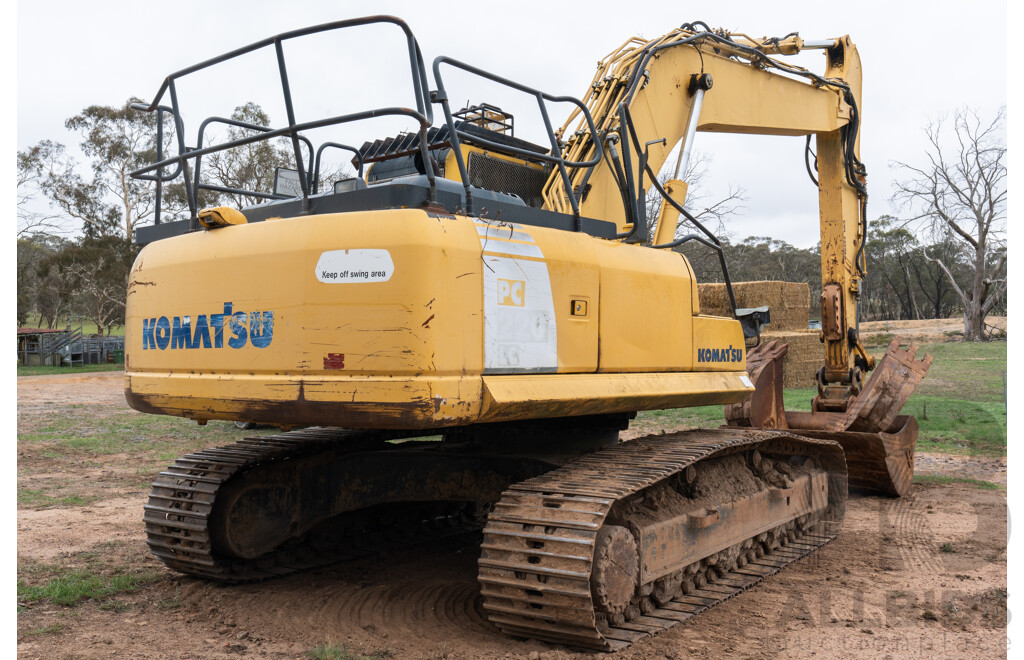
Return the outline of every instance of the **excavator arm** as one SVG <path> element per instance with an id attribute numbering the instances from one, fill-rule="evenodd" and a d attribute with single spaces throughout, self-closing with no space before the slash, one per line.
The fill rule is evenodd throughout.
<path id="1" fill-rule="evenodd" d="M 777 40 L 711 30 L 703 23 L 687 24 L 653 41 L 630 40 L 601 61 L 585 101 L 598 126 L 596 137 L 583 124 L 578 112 L 570 116 L 560 132 L 568 159 L 584 162 L 597 151 L 593 140 L 602 141 L 606 156 L 598 167 L 574 170 L 572 183 L 582 215 L 614 219 L 623 240 L 667 249 L 700 235 L 680 235 L 679 218 L 707 236 L 699 241 L 723 253 L 717 239 L 684 209 L 687 182 L 678 180 L 691 155 L 697 132 L 709 132 L 806 137 L 808 155 L 812 136 L 817 149 L 814 165 L 808 160 L 808 173 L 818 187 L 822 290 L 821 301 L 823 365 L 816 375 L 819 393 L 811 405 L 818 417 L 811 419 L 786 414 L 782 407 L 781 387 L 783 347 L 757 346 L 746 358 L 753 382 L 762 384 L 746 402 L 731 405 L 726 418 L 741 425 L 780 428 L 799 426 L 838 433 L 854 429 L 870 433 L 893 432 L 896 416 L 930 365 L 930 356 L 914 361 L 914 348 L 901 352 L 896 341 L 879 364 L 866 350 L 857 332 L 857 303 L 866 270 L 866 171 L 859 158 L 862 72 L 858 50 L 848 36 L 820 41 L 805 41 L 795 34 Z M 827 63 L 823 75 L 778 59 L 809 49 L 824 49 Z M 565 187 L 553 175 L 545 189 L 545 208 L 566 212 L 568 205 Z M 650 185 L 658 189 L 664 200 L 657 220 L 645 218 L 645 194 Z M 677 144 L 679 154 L 671 180 L 663 186 L 657 178 Z M 878 367 L 865 386 L 864 374 Z"/>

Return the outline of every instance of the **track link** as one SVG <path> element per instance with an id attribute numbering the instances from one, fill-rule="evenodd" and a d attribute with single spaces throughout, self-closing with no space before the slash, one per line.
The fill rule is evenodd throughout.
<path id="1" fill-rule="evenodd" d="M 157 477 L 145 508 L 144 519 L 148 544 L 152 553 L 170 568 L 183 573 L 224 582 L 244 582 L 270 578 L 371 554 L 387 547 L 405 545 L 480 527 L 464 520 L 447 519 L 440 528 L 420 525 L 394 538 L 368 537 L 356 526 L 344 543 L 319 543 L 312 534 L 293 540 L 255 559 L 243 559 L 218 556 L 213 539 L 212 517 L 219 489 L 232 478 L 258 466 L 310 456 L 326 451 L 337 451 L 340 445 L 353 454 L 387 447 L 385 440 L 412 435 L 383 432 L 312 428 L 268 436 L 249 437 L 230 445 L 207 449 L 180 457 Z M 351 517 L 357 526 L 360 520 L 357 512 Z M 414 507 L 414 513 L 422 513 L 422 507 Z M 416 515 L 417 523 L 425 516 Z"/>
<path id="2" fill-rule="evenodd" d="M 505 491 L 485 526 L 479 569 L 483 606 L 490 621 L 507 634 L 574 646 L 610 651 L 619 650 L 651 634 L 670 628 L 749 588 L 833 539 L 841 527 L 846 495 L 846 471 L 841 448 L 834 442 L 766 431 L 702 430 L 642 439 L 595 452 L 554 471 L 517 484 Z M 794 529 L 775 543 L 754 545 L 727 571 L 706 582 L 702 577 L 656 607 L 649 597 L 639 611 L 613 621 L 596 611 L 591 585 L 598 533 L 615 504 L 680 473 L 698 461 L 753 449 L 812 456 L 830 472 L 830 518 L 805 531 Z"/>

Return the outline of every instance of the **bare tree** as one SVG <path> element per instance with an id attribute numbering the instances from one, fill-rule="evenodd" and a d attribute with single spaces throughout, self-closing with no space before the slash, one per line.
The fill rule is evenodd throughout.
<path id="1" fill-rule="evenodd" d="M 922 248 L 921 255 L 942 269 L 963 305 L 964 339 L 975 341 L 985 338 L 985 317 L 999 300 L 1006 286 L 1006 177 L 1004 125 L 1005 109 L 1001 109 L 991 121 L 984 120 L 974 110 L 964 109 L 955 113 L 950 140 L 946 143 L 948 131 L 941 120 L 925 129 L 929 142 L 927 166 L 919 167 L 896 163 L 911 175 L 909 179 L 897 183 L 894 198 L 917 213 L 912 219 L 923 222 L 938 240 L 953 239 L 961 251 L 969 275 L 958 279 L 947 260 Z"/>
<path id="2" fill-rule="evenodd" d="M 18 220 L 17 239 L 26 238 L 35 234 L 61 235 L 69 232 L 65 216 L 42 210 L 45 203 L 38 200 L 45 179 L 62 166 L 64 146 L 46 139 L 37 144 L 17 154 L 17 206 Z"/>
<path id="3" fill-rule="evenodd" d="M 687 194 L 683 205 L 685 209 L 707 228 L 717 234 L 724 234 L 724 218 L 742 211 L 742 204 L 746 199 L 743 188 L 731 186 L 726 196 L 709 204 L 705 203 L 709 196 L 705 189 L 705 181 L 708 171 L 710 159 L 705 153 L 695 152 L 689 162 L 681 179 L 687 183 Z M 648 227 L 648 234 L 652 236 L 663 198 L 652 184 L 646 194 L 646 212 Z M 659 182 L 663 184 L 673 177 L 671 162 L 667 162 L 665 167 L 658 177 Z M 682 232 L 688 232 L 685 226 L 688 222 L 684 219 L 677 230 L 676 237 Z"/>

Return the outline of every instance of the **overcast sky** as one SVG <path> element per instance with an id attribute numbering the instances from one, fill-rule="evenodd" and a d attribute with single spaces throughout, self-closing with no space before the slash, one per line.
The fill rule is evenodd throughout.
<path id="1" fill-rule="evenodd" d="M 654 38 L 686 22 L 695 20 L 756 36 L 781 36 L 796 30 L 805 40 L 850 35 L 861 51 L 864 73 L 861 157 L 868 167 L 869 217 L 898 212 L 890 204 L 893 180 L 900 176 L 891 161 L 921 162 L 926 144 L 923 129 L 930 122 L 967 105 L 990 117 L 1007 102 L 1005 2 L 805 2 L 769 3 L 740 0 L 713 3 L 603 2 L 560 3 L 550 2 L 466 3 L 422 2 L 224 2 L 181 0 L 171 3 L 50 1 L 18 3 L 17 102 L 17 147 L 22 150 L 44 138 L 75 145 L 79 138 L 64 129 L 64 121 L 90 104 L 117 105 L 134 95 L 150 100 L 166 74 L 253 41 L 294 28 L 371 13 L 394 14 L 407 20 L 417 37 L 428 65 L 436 55 L 448 55 L 555 94 L 584 95 L 597 61 L 632 35 Z M 803 138 L 698 135 L 694 148 L 710 157 L 706 194 L 713 199 L 735 185 L 746 189 L 745 208 L 727 222 L 726 231 L 735 239 L 765 234 L 806 248 L 818 237 L 817 195 L 803 168 Z M 381 105 L 413 104 L 400 35 L 395 29 L 376 28 L 286 50 L 301 120 Z M 229 114 L 233 107 L 250 99 L 262 103 L 278 126 L 285 120 L 274 63 L 269 53 L 181 88 L 188 142 L 194 143 L 199 121 L 210 114 Z M 536 120 L 500 91 L 454 75 L 445 80 L 454 104 L 489 101 L 511 106 L 517 115 L 517 135 L 540 141 Z M 380 137 L 406 126 L 383 122 L 341 132 L 340 140 L 354 142 Z M 800 61 L 820 73 L 825 57 L 816 50 Z M 340 138 L 333 134 L 315 136 L 316 140 Z"/>

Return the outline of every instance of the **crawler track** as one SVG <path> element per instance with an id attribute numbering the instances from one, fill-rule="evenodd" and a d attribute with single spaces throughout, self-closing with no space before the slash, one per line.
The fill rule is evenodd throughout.
<path id="1" fill-rule="evenodd" d="M 646 636 L 674 626 L 747 589 L 833 539 L 841 527 L 846 497 L 846 470 L 841 448 L 834 442 L 763 431 L 702 430 L 657 437 L 649 437 L 596 452 L 556 470 L 510 487 L 496 505 L 485 527 L 478 573 L 488 619 L 507 634 L 588 648 L 617 651 Z M 701 564 L 696 582 L 687 579 L 676 592 L 655 599 L 641 594 L 623 617 L 608 617 L 596 611 L 591 580 L 599 531 L 616 504 L 678 474 L 699 461 L 754 449 L 768 453 L 812 456 L 829 474 L 829 515 L 807 529 L 794 524 L 767 536 L 762 533 L 747 541 L 746 549 L 728 571 L 715 572 Z M 640 593 L 652 594 L 650 587 L 641 587 Z"/>
<path id="2" fill-rule="evenodd" d="M 414 505 L 377 510 L 370 516 L 360 512 L 345 515 L 333 523 L 327 536 L 313 532 L 293 540 L 256 559 L 231 558 L 218 555 L 213 538 L 212 516 L 218 490 L 231 478 L 257 466 L 293 460 L 327 451 L 337 451 L 340 442 L 353 454 L 387 447 L 385 441 L 397 437 L 394 433 L 348 431 L 337 429 L 304 429 L 276 435 L 246 438 L 232 445 L 202 450 L 178 459 L 157 477 L 145 509 L 144 519 L 148 544 L 153 554 L 173 570 L 205 578 L 228 582 L 243 582 L 269 578 L 370 554 L 391 547 L 413 543 L 478 527 L 463 510 L 453 510 L 450 505 Z M 383 526 L 381 513 L 392 521 L 391 527 Z"/>

